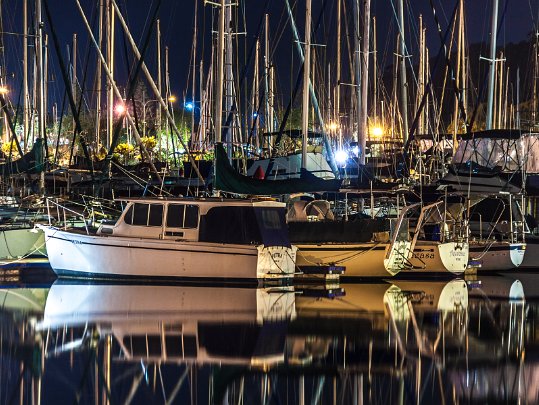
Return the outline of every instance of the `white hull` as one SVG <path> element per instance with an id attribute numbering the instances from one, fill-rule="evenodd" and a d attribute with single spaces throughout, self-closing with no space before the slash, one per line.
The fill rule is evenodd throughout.
<path id="1" fill-rule="evenodd" d="M 480 270 L 494 271 L 513 269 L 519 267 L 523 262 L 526 249 L 526 244 L 522 243 L 496 242 L 491 244 L 474 242 L 470 244 L 470 260 L 472 261 L 472 265 L 479 267 Z"/>
<path id="2" fill-rule="evenodd" d="M 402 273 L 445 273 L 449 272 L 455 274 L 462 274 L 466 269 L 468 264 L 469 254 L 469 248 L 468 244 L 455 242 L 441 243 L 434 241 L 418 241 L 415 246 L 413 256 L 410 260 L 411 268 L 404 269 Z"/>
<path id="3" fill-rule="evenodd" d="M 161 278 L 248 279 L 276 279 L 292 277 L 295 270 L 295 248 L 254 246 L 154 239 L 96 236 L 70 232 L 51 227 L 42 226 L 45 233 L 48 256 L 51 266 L 59 276 L 68 276 L 98 278 Z"/>
<path id="4" fill-rule="evenodd" d="M 37 229 L 23 228 L 21 229 L 7 229 L 0 231 L 0 260 L 7 259 L 19 258 L 31 255 L 35 255 L 46 256 L 44 233 Z"/>

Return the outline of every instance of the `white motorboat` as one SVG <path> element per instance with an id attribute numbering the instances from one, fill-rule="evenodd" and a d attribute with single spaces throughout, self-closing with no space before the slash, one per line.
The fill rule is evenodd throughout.
<path id="1" fill-rule="evenodd" d="M 285 204 L 266 200 L 243 200 L 211 198 L 203 199 L 176 198 L 172 199 L 154 198 L 129 199 L 125 208 L 115 225 L 101 225 L 94 234 L 87 229 L 62 229 L 52 226 L 38 225 L 44 231 L 50 264 L 58 276 L 115 279 L 143 278 L 162 279 L 173 278 L 231 280 L 280 279 L 292 277 L 295 271 L 296 248 L 290 245 L 285 222 Z"/>

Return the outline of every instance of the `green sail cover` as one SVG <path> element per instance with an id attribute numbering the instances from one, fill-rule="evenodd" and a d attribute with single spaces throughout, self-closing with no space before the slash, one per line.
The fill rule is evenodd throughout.
<path id="1" fill-rule="evenodd" d="M 0 172 L 3 175 L 7 175 L 23 173 L 38 173 L 43 172 L 45 167 L 44 156 L 44 142 L 42 138 L 37 138 L 31 150 L 20 158 L 14 161 L 0 164 Z"/>
<path id="2" fill-rule="evenodd" d="M 216 164 L 214 189 L 238 194 L 255 195 L 270 195 L 291 194 L 301 192 L 312 192 L 339 191 L 341 184 L 341 180 L 325 180 L 315 176 L 305 171 L 299 179 L 273 180 L 261 180 L 242 175 L 235 170 L 230 164 L 224 147 L 220 142 L 215 145 L 215 166 Z"/>

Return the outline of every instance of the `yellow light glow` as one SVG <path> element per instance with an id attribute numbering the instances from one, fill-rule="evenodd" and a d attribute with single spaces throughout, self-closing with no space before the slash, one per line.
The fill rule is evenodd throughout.
<path id="1" fill-rule="evenodd" d="M 374 137 L 382 137 L 384 133 L 384 131 L 382 127 L 378 126 L 375 126 L 370 128 L 370 135 Z"/>
<path id="2" fill-rule="evenodd" d="M 0 86 L 0 94 L 4 95 L 9 93 L 9 89 L 8 88 L 4 86 Z"/>
<path id="3" fill-rule="evenodd" d="M 174 103 L 176 101 L 176 97 L 173 95 L 171 95 L 168 99 L 169 102 Z"/>
<path id="4" fill-rule="evenodd" d="M 333 122 L 328 125 L 329 130 L 334 131 L 338 129 L 339 127 L 337 123 Z"/>

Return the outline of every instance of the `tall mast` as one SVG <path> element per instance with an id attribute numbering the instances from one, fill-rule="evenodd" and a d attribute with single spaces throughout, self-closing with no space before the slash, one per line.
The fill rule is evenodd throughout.
<path id="1" fill-rule="evenodd" d="M 335 102 L 334 101 L 335 108 L 334 118 L 337 128 L 338 148 L 341 149 L 342 147 L 342 132 L 340 118 L 340 93 L 341 71 L 341 30 L 342 22 L 341 24 L 342 14 L 342 0 L 337 0 L 337 50 L 336 73 Z"/>
<path id="2" fill-rule="evenodd" d="M 96 73 L 96 110 L 95 133 L 95 142 L 97 148 L 100 142 L 101 106 L 102 77 L 102 69 L 101 64 L 99 60 L 97 60 Z M 98 6 L 99 10 L 98 33 L 98 45 L 101 49 L 102 46 L 103 34 L 103 28 L 104 4 L 103 0 L 99 0 L 99 4 Z"/>
<path id="3" fill-rule="evenodd" d="M 355 28 L 354 29 L 354 64 L 355 68 L 354 70 L 356 95 L 357 131 L 357 135 L 355 140 L 359 142 L 359 132 L 361 131 L 360 124 L 360 113 L 362 101 L 361 84 L 361 59 L 360 52 L 361 54 L 360 35 L 360 23 L 359 0 L 353 0 L 353 11 Z M 365 152 L 361 149 L 360 154 L 362 154 Z"/>
<path id="4" fill-rule="evenodd" d="M 157 86 L 159 94 L 162 95 L 162 79 L 161 56 L 161 38 L 160 23 L 160 19 L 156 19 L 157 36 L 156 34 L 157 40 Z M 158 136 L 160 136 L 162 123 L 161 120 L 161 116 L 162 108 L 160 104 L 156 111 L 157 130 Z"/>
<path id="5" fill-rule="evenodd" d="M 257 38 L 255 50 L 255 59 L 253 77 L 253 88 L 251 106 L 252 104 L 251 115 L 251 121 L 254 125 L 253 130 L 254 135 L 253 144 L 255 148 L 259 148 L 259 136 L 260 136 L 258 128 L 260 127 L 258 114 L 259 112 L 259 64 L 260 42 Z"/>
<path id="6" fill-rule="evenodd" d="M 72 61 L 71 84 L 71 90 L 76 103 L 78 103 L 77 90 L 77 34 L 74 32 L 72 42 Z M 72 124 L 73 128 L 73 132 L 75 132 L 76 124 L 74 118 Z"/>
<path id="7" fill-rule="evenodd" d="M 360 122 L 361 128 L 358 133 L 359 137 L 359 148 L 360 152 L 359 161 L 360 164 L 365 164 L 365 153 L 367 132 L 368 130 L 367 126 L 368 104 L 369 61 L 370 43 L 370 0 L 364 0 L 363 16 L 364 20 L 363 27 L 363 43 L 362 45 L 363 51 L 361 55 L 362 61 L 362 83 L 361 85 L 362 97 Z"/>
<path id="8" fill-rule="evenodd" d="M 194 141 L 195 135 L 195 121 L 196 103 L 195 99 L 196 93 L 196 69 L 197 47 L 197 35 L 198 7 L 198 0 L 194 0 L 195 4 L 194 11 L 194 29 L 193 38 L 192 61 L 192 84 L 191 101 L 193 104 L 193 108 L 191 112 L 191 140 Z"/>
<path id="9" fill-rule="evenodd" d="M 404 6 L 403 4 L 404 0 L 399 0 L 399 17 L 400 39 L 400 52 L 399 50 L 401 61 L 400 72 L 401 80 L 400 84 L 401 88 L 401 105 L 403 128 L 403 142 L 406 143 L 408 136 L 408 93 L 407 91 L 408 87 L 406 69 L 406 61 L 407 53 L 405 41 L 404 12 Z"/>
<path id="10" fill-rule="evenodd" d="M 28 151 L 28 147 L 29 123 L 29 97 L 28 74 L 28 0 L 23 0 L 23 99 L 23 125 L 24 131 L 23 135 L 24 145 L 24 149 Z"/>
<path id="11" fill-rule="evenodd" d="M 271 133 L 273 130 L 272 113 L 270 105 L 273 103 L 269 99 L 273 96 L 270 93 L 271 80 L 270 75 L 270 60 L 269 37 L 269 15 L 266 13 L 265 18 L 264 59 L 264 73 L 265 95 L 265 122 L 265 126 L 266 132 Z"/>
<path id="12" fill-rule="evenodd" d="M 426 48 L 425 39 L 425 31 L 423 25 L 423 19 L 421 14 L 419 17 L 419 40 L 420 44 L 419 61 L 418 86 L 417 96 L 416 101 L 416 110 L 419 110 L 419 106 L 423 97 L 425 90 L 425 46 Z M 425 133 L 424 122 L 424 110 L 421 110 L 419 117 L 418 130 L 421 134 Z"/>
<path id="13" fill-rule="evenodd" d="M 45 125 L 44 94 L 44 79 L 43 75 L 44 71 L 43 66 L 43 39 L 41 11 L 41 0 L 36 0 L 36 31 L 38 48 L 36 51 L 37 58 L 38 84 L 39 109 L 38 113 L 39 121 L 39 137 L 43 139 L 46 143 Z M 46 147 L 44 151 L 48 151 Z"/>
<path id="14" fill-rule="evenodd" d="M 115 28 L 114 30 L 115 16 L 114 9 L 111 3 L 111 0 L 107 0 L 107 58 L 108 56 L 107 64 L 109 71 L 107 85 L 108 98 L 107 107 L 107 147 L 110 147 L 112 140 L 112 135 L 114 119 L 114 88 L 113 84 L 114 76 L 114 38 Z"/>
<path id="15" fill-rule="evenodd" d="M 234 88 L 233 75 L 232 56 L 233 58 L 232 49 L 232 39 L 233 35 L 232 20 L 232 0 L 226 0 L 225 15 L 226 40 L 225 61 L 225 78 L 224 82 L 225 84 L 225 107 L 226 117 L 231 112 L 234 101 Z M 234 119 L 231 119 L 229 126 L 225 129 L 227 148 L 227 152 L 229 160 L 232 161 L 233 143 L 233 128 Z"/>
<path id="16" fill-rule="evenodd" d="M 307 161 L 308 124 L 309 110 L 309 84 L 310 76 L 311 54 L 311 0 L 306 0 L 306 12 L 305 35 L 305 48 L 304 71 L 303 83 L 302 116 L 302 158 L 301 165 L 302 169 L 306 169 Z"/>
<path id="17" fill-rule="evenodd" d="M 486 128 L 488 130 L 492 129 L 493 121 L 494 88 L 495 84 L 496 68 L 496 38 L 497 32 L 498 10 L 498 0 L 493 0 L 492 20 L 491 29 L 491 37 L 489 62 L 490 66 L 489 73 L 489 83 L 487 105 Z"/>
<path id="18" fill-rule="evenodd" d="M 214 118 L 215 126 L 215 142 L 221 142 L 222 120 L 223 92 L 224 66 L 224 50 L 225 42 L 224 44 L 225 26 L 225 16 L 226 0 L 221 0 L 218 25 L 217 52 L 217 76 L 215 82 L 216 89 L 215 94 L 215 114 Z"/>
<path id="19" fill-rule="evenodd" d="M 373 109 L 374 117 L 376 121 L 375 123 L 378 124 L 378 83 L 377 52 L 377 32 L 376 17 L 374 16 L 372 20 L 373 26 L 372 32 L 373 36 L 373 105 Z"/>

